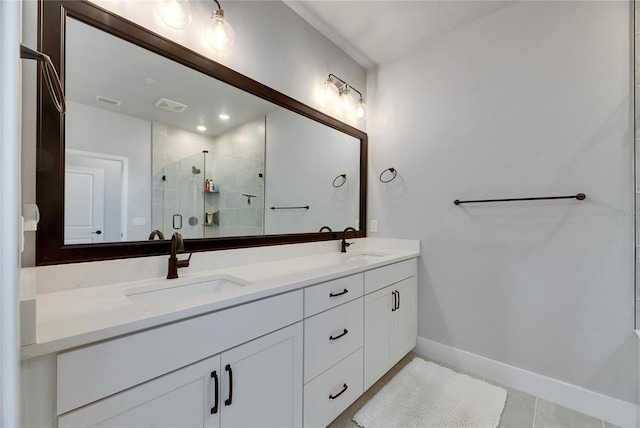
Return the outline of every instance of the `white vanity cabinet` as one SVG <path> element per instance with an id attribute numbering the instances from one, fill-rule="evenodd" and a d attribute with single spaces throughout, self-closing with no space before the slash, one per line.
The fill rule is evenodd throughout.
<path id="1" fill-rule="evenodd" d="M 362 371 L 363 321 L 364 317 L 363 304 L 363 289 L 364 275 L 360 273 L 306 288 L 305 295 L 304 404 L 304 427 L 324 427 L 341 413 L 363 393 Z"/>
<path id="2" fill-rule="evenodd" d="M 303 344 L 302 305 L 302 290 L 277 296 L 62 353 L 57 356 L 57 412 L 59 427 L 84 426 L 196 426 L 202 427 L 265 426 L 300 426 L 302 422 Z"/>
<path id="3" fill-rule="evenodd" d="M 364 295 L 364 390 L 368 389 L 405 355 L 416 346 L 417 330 L 417 298 L 416 259 L 402 262 L 365 272 L 365 290 L 368 294 Z"/>
<path id="4" fill-rule="evenodd" d="M 302 418 L 302 322 L 295 324 L 194 364 L 58 417 L 59 428 L 104 426 L 139 427 L 163 426 L 168 427 L 275 427 L 300 426 Z"/>

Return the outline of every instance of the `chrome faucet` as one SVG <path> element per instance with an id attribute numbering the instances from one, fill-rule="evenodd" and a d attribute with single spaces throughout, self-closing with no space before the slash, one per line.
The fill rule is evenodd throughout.
<path id="1" fill-rule="evenodd" d="M 178 274 L 177 269 L 189 266 L 191 256 L 190 252 L 188 259 L 184 260 L 178 260 L 177 254 L 184 251 L 184 244 L 183 239 L 180 233 L 175 232 L 171 239 L 171 251 L 170 256 L 168 260 L 168 270 L 167 279 L 173 279 L 178 278 Z"/>
<path id="2" fill-rule="evenodd" d="M 352 227 L 346 227 L 342 233 L 341 250 L 342 253 L 346 253 L 346 248 L 354 243 L 355 242 L 348 243 L 346 242 L 346 238 L 347 232 L 352 231 L 355 233 L 359 232 L 354 228 Z"/>

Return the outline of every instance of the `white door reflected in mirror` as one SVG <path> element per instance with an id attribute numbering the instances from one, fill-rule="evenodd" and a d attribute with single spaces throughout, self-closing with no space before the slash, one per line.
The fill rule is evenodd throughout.
<path id="1" fill-rule="evenodd" d="M 65 214 L 65 244 L 102 243 L 104 236 L 102 232 L 104 224 L 104 170 L 100 169 L 73 165 L 67 165 L 65 169 Z"/>

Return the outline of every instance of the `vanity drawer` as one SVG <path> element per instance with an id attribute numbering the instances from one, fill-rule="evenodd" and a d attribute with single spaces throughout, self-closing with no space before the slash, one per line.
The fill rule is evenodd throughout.
<path id="1" fill-rule="evenodd" d="M 361 273 L 337 279 L 306 288 L 304 291 L 304 309 L 305 317 L 311 316 L 359 297 L 363 295 L 364 281 L 364 274 Z"/>
<path id="2" fill-rule="evenodd" d="M 311 382 L 304 386 L 304 427 L 325 427 L 359 397 L 363 392 L 363 373 L 362 369 L 363 359 L 363 350 L 361 348 Z"/>
<path id="3" fill-rule="evenodd" d="M 387 286 L 393 284 L 417 274 L 417 258 L 412 259 L 364 272 L 365 277 L 364 294 L 368 294 Z"/>
<path id="4" fill-rule="evenodd" d="M 359 348 L 363 346 L 363 328 L 364 310 L 363 297 L 304 320 L 305 335 L 304 366 L 304 383 L 308 382 Z"/>

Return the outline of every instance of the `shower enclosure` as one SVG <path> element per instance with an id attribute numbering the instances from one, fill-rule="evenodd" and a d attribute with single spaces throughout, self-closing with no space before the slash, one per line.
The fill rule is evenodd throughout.
<path id="1" fill-rule="evenodd" d="M 196 238 L 202 238 L 206 235 L 204 230 L 206 217 L 205 212 L 207 194 L 205 192 L 205 182 L 207 174 L 207 152 L 202 152 L 166 165 L 162 171 L 162 194 L 163 198 L 161 230 L 167 239 L 175 232 L 179 232 L 185 239 Z"/>
<path id="2" fill-rule="evenodd" d="M 259 235 L 263 233 L 264 201 L 264 159 L 251 159 L 247 157 L 204 151 L 168 164 L 156 171 L 153 182 L 154 202 L 152 217 L 153 228 L 163 233 L 168 240 L 174 232 L 178 232 L 186 239 L 231 236 L 242 236 Z"/>

